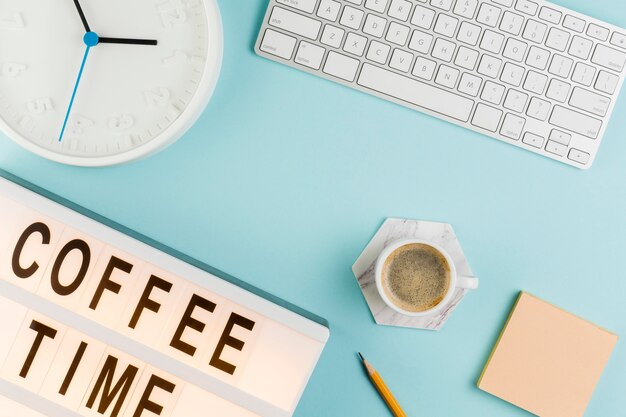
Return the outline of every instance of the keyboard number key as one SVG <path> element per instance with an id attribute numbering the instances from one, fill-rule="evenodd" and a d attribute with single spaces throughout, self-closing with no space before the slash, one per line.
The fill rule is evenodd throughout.
<path id="1" fill-rule="evenodd" d="M 300 64 L 316 70 L 319 70 L 325 53 L 325 49 L 316 45 L 303 41 L 300 44 L 294 61 Z"/>
<path id="2" fill-rule="evenodd" d="M 526 121 L 524 118 L 514 115 L 510 113 L 507 113 L 503 122 L 500 132 L 501 135 L 514 140 L 519 140 L 524 127 Z"/>
<path id="3" fill-rule="evenodd" d="M 445 11 L 449 11 L 452 5 L 453 1 L 454 0 L 431 0 L 430 2 L 431 6 Z"/>
<path id="4" fill-rule="evenodd" d="M 543 41 L 545 34 L 547 30 L 547 25 L 531 19 L 529 19 L 526 24 L 522 37 L 527 40 L 541 44 Z"/>
<path id="5" fill-rule="evenodd" d="M 267 28 L 260 47 L 260 50 L 287 60 L 291 59 L 296 43 L 296 38 L 291 37 Z"/>
<path id="6" fill-rule="evenodd" d="M 482 3 L 477 16 L 476 21 L 483 24 L 493 27 L 495 27 L 498 21 L 501 11 L 501 9 L 487 3 Z"/>
<path id="7" fill-rule="evenodd" d="M 502 19 L 500 26 L 500 30 L 516 36 L 520 33 L 524 20 L 522 16 L 511 12 L 506 10 Z"/>
<path id="8" fill-rule="evenodd" d="M 322 34 L 320 42 L 324 44 L 335 48 L 339 48 L 343 38 L 345 32 L 343 29 L 330 25 L 326 25 Z"/>
<path id="9" fill-rule="evenodd" d="M 468 19 L 472 19 L 476 10 L 478 4 L 478 0 L 458 0 L 453 11 L 457 15 L 464 17 Z"/>

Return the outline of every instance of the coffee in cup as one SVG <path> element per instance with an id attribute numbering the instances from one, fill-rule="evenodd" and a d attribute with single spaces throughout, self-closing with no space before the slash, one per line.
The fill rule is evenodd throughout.
<path id="1" fill-rule="evenodd" d="M 390 243 L 382 252 L 377 259 L 375 272 L 377 289 L 384 302 L 391 308 L 402 314 L 410 316 L 421 316 L 434 314 L 449 303 L 452 298 L 456 288 L 474 289 L 478 287 L 478 278 L 469 276 L 458 276 L 452 258 L 443 248 L 434 243 L 417 239 L 406 239 Z"/>

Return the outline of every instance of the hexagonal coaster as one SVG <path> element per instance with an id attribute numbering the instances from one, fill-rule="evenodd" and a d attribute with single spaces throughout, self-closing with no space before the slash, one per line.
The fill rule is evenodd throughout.
<path id="1" fill-rule="evenodd" d="M 385 304 L 377 290 L 375 280 L 375 263 L 382 250 L 391 243 L 400 239 L 407 239 L 411 238 L 427 240 L 440 245 L 449 253 L 456 267 L 457 273 L 461 275 L 474 276 L 451 225 L 444 223 L 403 219 L 388 218 L 379 229 L 363 251 L 352 267 L 355 276 L 377 324 L 384 325 L 433 330 L 439 330 L 445 323 L 468 290 L 460 288 L 455 289 L 454 295 L 448 305 L 431 316 L 417 317 L 409 317 L 396 312 Z"/>

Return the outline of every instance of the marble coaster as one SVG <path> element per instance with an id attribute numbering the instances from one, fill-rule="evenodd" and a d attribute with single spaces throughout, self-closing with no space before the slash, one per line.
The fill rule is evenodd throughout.
<path id="1" fill-rule="evenodd" d="M 375 282 L 375 273 L 374 269 L 377 258 L 382 250 L 389 244 L 397 240 L 412 238 L 427 240 L 440 245 L 447 251 L 453 260 L 459 275 L 474 276 L 451 225 L 444 223 L 403 219 L 388 218 L 379 229 L 358 258 L 352 268 L 373 316 L 377 324 L 384 325 L 433 330 L 439 330 L 445 323 L 467 292 L 467 289 L 456 288 L 454 295 L 446 307 L 431 316 L 417 317 L 410 317 L 397 313 L 386 305 L 378 293 Z"/>

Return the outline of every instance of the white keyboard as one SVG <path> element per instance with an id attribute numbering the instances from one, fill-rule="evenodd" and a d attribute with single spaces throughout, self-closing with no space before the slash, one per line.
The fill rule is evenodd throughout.
<path id="1" fill-rule="evenodd" d="M 579 168 L 588 169 L 593 162 L 623 82 L 626 62 L 626 30 L 544 1 L 510 0 L 271 0 L 256 45 L 257 54 L 437 117 Z"/>

